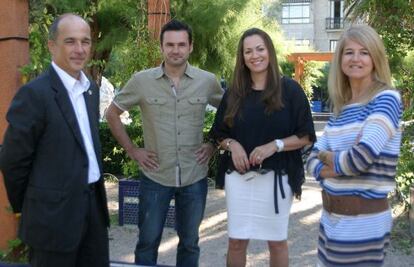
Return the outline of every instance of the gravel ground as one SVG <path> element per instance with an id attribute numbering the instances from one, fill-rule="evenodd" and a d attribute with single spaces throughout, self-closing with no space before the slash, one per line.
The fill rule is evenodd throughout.
<path id="1" fill-rule="evenodd" d="M 295 200 L 292 206 L 289 228 L 289 255 L 291 267 L 315 266 L 318 229 L 321 206 L 320 190 L 317 184 L 310 180 L 305 183 L 301 202 Z M 209 189 L 205 217 L 200 228 L 200 244 L 201 250 L 200 267 L 216 267 L 225 266 L 225 262 L 227 246 L 227 236 L 226 232 L 227 222 L 224 194 L 223 190 Z M 120 226 L 113 224 L 110 229 L 110 260 L 132 263 L 134 259 L 133 253 L 137 239 L 137 227 L 133 225 Z M 173 266 L 175 262 L 175 256 L 178 239 L 174 230 L 170 228 L 164 228 L 163 238 L 159 251 L 158 264 Z M 266 242 L 252 240 L 249 245 L 247 263 L 247 267 L 260 267 L 269 265 L 267 247 Z M 414 250 L 409 256 L 390 247 L 387 254 L 385 266 L 394 267 L 405 267 L 414 266 Z M 106 183 L 109 203 L 110 214 L 118 214 L 118 187 L 116 183 Z"/>

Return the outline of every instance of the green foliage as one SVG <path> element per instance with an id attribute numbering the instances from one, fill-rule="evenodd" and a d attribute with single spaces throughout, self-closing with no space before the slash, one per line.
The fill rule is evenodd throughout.
<path id="1" fill-rule="evenodd" d="M 407 121 L 414 119 L 414 89 L 414 50 L 407 52 L 407 55 L 402 62 L 400 72 L 394 75 L 396 79 L 396 87 L 400 89 L 402 93 L 405 109 L 404 116 L 403 114 L 403 119 Z"/>
<path id="2" fill-rule="evenodd" d="M 4 251 L 0 251 L 0 263 L 2 262 L 19 263 L 27 263 L 28 261 L 28 254 L 29 248 L 18 238 L 7 241 L 9 242 L 8 243 L 8 248 Z"/>
<path id="3" fill-rule="evenodd" d="M 328 80 L 330 63 L 324 63 L 323 67 L 320 69 L 321 73 L 321 76 L 320 76 L 316 79 L 315 84 L 316 89 L 314 89 L 314 99 L 316 98 L 320 98 L 321 100 L 325 102 L 327 101 L 329 97 L 327 85 L 328 85 Z"/>
<path id="4" fill-rule="evenodd" d="M 138 177 L 140 173 L 139 167 L 136 162 L 132 160 L 127 156 L 125 151 L 118 143 L 113 137 L 108 126 L 107 122 L 100 122 L 100 136 L 102 148 L 103 172 L 112 174 L 117 175 L 123 175 L 127 177 Z M 131 124 L 125 126 L 128 134 L 131 138 L 132 142 L 139 147 L 143 147 L 143 138 L 142 125 L 140 117 L 140 112 L 137 110 L 130 111 L 130 115 L 133 121 Z"/>
<path id="5" fill-rule="evenodd" d="M 400 155 L 400 157 L 397 168 L 397 173 L 396 180 L 398 192 L 407 206 L 409 205 L 410 193 L 410 186 L 414 185 L 414 163 L 413 159 L 414 145 L 414 123 L 409 124 L 404 130 Z"/>
<path id="6" fill-rule="evenodd" d="M 32 79 L 42 73 L 50 63 L 51 60 L 47 46 L 48 36 L 48 27 L 52 24 L 54 17 L 40 1 L 36 1 L 30 0 L 29 27 L 29 36 L 30 58 L 30 63 L 20 68 L 21 73 L 26 76 L 28 80 Z"/>
<path id="7" fill-rule="evenodd" d="M 147 29 L 147 2 L 143 0 L 95 0 L 91 1 L 81 0 L 30 0 L 30 45 L 31 63 L 22 70 L 30 79 L 41 73 L 50 62 L 50 57 L 46 46 L 47 40 L 48 28 L 55 17 L 62 13 L 71 12 L 77 13 L 90 22 L 93 42 L 92 57 L 88 66 L 90 74 L 100 85 L 100 80 L 103 73 L 118 87 L 122 87 L 134 72 L 154 66 L 158 61 L 160 57 L 158 40 L 153 40 L 149 37 Z M 279 58 L 283 60 L 284 49 L 280 42 L 281 36 L 278 32 L 276 23 L 267 17 L 263 11 L 264 0 L 215 0 L 181 1 L 171 1 L 171 9 L 172 17 L 184 20 L 190 24 L 194 31 L 194 50 L 189 61 L 195 65 L 213 72 L 229 80 L 233 70 L 237 43 L 242 32 L 251 27 L 258 27 L 267 31 L 272 37 L 278 50 Z"/>
<path id="8" fill-rule="evenodd" d="M 282 48 L 280 40 L 282 38 L 274 21 L 265 16 L 262 8 L 265 0 L 212 0 L 182 1 L 176 0 L 171 2 L 171 9 L 172 17 L 185 21 L 192 27 L 193 31 L 194 48 L 190 60 L 192 64 L 196 65 L 222 76 L 229 80 L 232 74 L 235 62 L 235 58 L 237 47 L 237 43 L 242 33 L 249 28 L 254 27 L 261 28 L 270 34 L 277 48 L 279 58 L 283 58 Z"/>
<path id="9" fill-rule="evenodd" d="M 313 96 L 313 90 L 312 86 L 316 84 L 316 82 L 319 78 L 323 76 L 323 74 L 321 71 L 321 67 L 325 64 L 321 62 L 310 61 L 306 61 L 304 64 L 304 70 L 303 74 L 299 83 L 300 83 L 309 101 L 311 101 Z"/>
<path id="10" fill-rule="evenodd" d="M 414 47 L 414 39 L 412 38 L 414 29 L 414 18 L 412 15 L 414 12 L 414 6 L 412 1 L 402 0 L 345 0 L 345 6 L 349 8 L 349 17 L 354 20 L 358 19 L 362 19 L 375 28 L 382 37 L 387 49 L 392 67 L 398 67 L 397 65 L 404 57 L 409 49 Z"/>
<path id="11" fill-rule="evenodd" d="M 282 74 L 288 77 L 293 78 L 295 73 L 295 67 L 293 62 L 286 61 L 280 64 Z"/>
<path id="12" fill-rule="evenodd" d="M 100 135 L 102 153 L 103 169 L 103 173 L 109 173 L 117 175 L 122 173 L 121 165 L 127 160 L 126 156 L 123 149 L 117 142 L 113 137 L 110 131 L 108 124 L 105 122 L 101 122 L 99 131 Z"/>
<path id="13" fill-rule="evenodd" d="M 155 64 L 160 57 L 160 51 L 158 42 L 149 38 L 141 38 L 131 35 L 126 42 L 117 46 L 112 53 L 111 59 L 104 74 L 111 78 L 110 79 L 113 84 L 118 88 L 122 87 L 131 77 L 135 72 L 155 66 Z"/>
<path id="14" fill-rule="evenodd" d="M 208 133 L 212 126 L 214 122 L 215 116 L 215 111 L 211 110 L 210 110 L 205 113 L 204 126 L 203 131 L 205 134 Z"/>
<path id="15" fill-rule="evenodd" d="M 19 238 L 14 238 L 16 239 L 8 240 L 7 243 L 7 249 L 4 250 L 0 250 L 0 266 L 2 266 L 1 263 L 4 262 L 9 263 L 7 262 L 14 263 L 27 263 L 28 261 L 28 254 L 29 250 L 28 246 L 23 243 Z M 10 205 L 6 207 L 6 212 L 9 213 L 13 214 L 13 211 Z"/>
<path id="16" fill-rule="evenodd" d="M 411 104 L 413 96 L 414 85 L 413 78 L 414 72 L 406 70 L 403 62 L 409 52 L 414 50 L 414 5 L 412 1 L 404 0 L 345 0 L 345 6 L 349 8 L 349 17 L 354 20 L 361 19 L 365 21 L 376 29 L 381 36 L 383 40 L 389 57 L 391 70 L 398 86 L 401 90 L 406 103 Z"/>
<path id="17" fill-rule="evenodd" d="M 267 17 L 273 18 L 279 21 L 281 21 L 282 11 L 282 0 L 270 0 L 265 2 L 265 12 Z"/>
<path id="18" fill-rule="evenodd" d="M 214 122 L 215 115 L 216 111 L 207 111 L 205 115 L 203 133 L 204 138 L 204 142 L 209 142 L 208 138 L 208 134 Z M 218 165 L 218 161 L 219 157 L 218 156 L 218 152 L 216 151 L 213 155 L 209 162 L 209 167 L 207 176 L 213 179 L 214 179 L 215 176 L 217 171 Z"/>
<path id="19" fill-rule="evenodd" d="M 193 44 L 194 48 L 190 60 L 192 64 L 202 67 L 217 74 L 221 74 L 228 78 L 231 75 L 234 56 L 236 51 L 235 46 L 238 32 L 235 31 L 235 25 L 237 22 L 238 16 L 245 6 L 248 0 L 210 0 L 188 1 L 177 1 L 171 1 L 171 10 L 172 16 L 184 21 L 192 27 L 193 31 Z"/>
<path id="20" fill-rule="evenodd" d="M 22 72 L 31 79 L 42 72 L 50 62 L 50 56 L 46 46 L 47 42 L 48 29 L 54 19 L 61 14 L 70 12 L 75 13 L 85 18 L 89 23 L 91 27 L 92 41 L 93 45 L 91 53 L 91 60 L 88 65 L 89 72 L 96 81 L 100 84 L 100 80 L 104 69 L 109 60 L 112 50 L 116 45 L 123 44 L 130 36 L 131 31 L 137 27 L 137 24 L 143 23 L 142 18 L 146 18 L 141 13 L 146 11 L 142 9 L 145 0 L 138 1 L 132 0 L 95 0 L 91 1 L 83 0 L 30 0 L 30 29 L 29 33 L 30 55 L 31 63 L 22 68 Z"/>
<path id="21" fill-rule="evenodd" d="M 109 216 L 110 220 L 110 224 L 113 225 L 119 225 L 119 214 L 117 213 L 113 214 L 110 214 Z"/>

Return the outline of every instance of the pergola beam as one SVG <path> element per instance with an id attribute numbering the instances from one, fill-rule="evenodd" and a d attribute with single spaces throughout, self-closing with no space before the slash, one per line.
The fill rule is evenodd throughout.
<path id="1" fill-rule="evenodd" d="M 295 66 L 295 80 L 299 82 L 301 79 L 303 75 L 304 71 L 304 65 L 306 61 L 322 61 L 329 62 L 331 61 L 333 57 L 333 53 L 329 52 L 320 53 L 316 52 L 301 52 L 299 53 L 293 53 L 288 56 L 288 61 L 293 62 Z"/>

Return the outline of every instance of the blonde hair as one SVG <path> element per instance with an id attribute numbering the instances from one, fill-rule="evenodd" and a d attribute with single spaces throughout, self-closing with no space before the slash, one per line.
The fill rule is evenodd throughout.
<path id="1" fill-rule="evenodd" d="M 374 85 L 363 99 L 364 102 L 368 102 L 374 95 L 383 90 L 392 88 L 390 69 L 384 45 L 378 33 L 371 27 L 367 25 L 354 25 L 344 31 L 337 45 L 335 53 L 330 68 L 328 82 L 328 91 L 335 115 L 338 115 L 342 108 L 352 99 L 352 93 L 348 78 L 341 69 L 342 60 L 342 56 L 345 44 L 347 40 L 351 40 L 359 44 L 368 50 L 368 51 L 373 63 L 373 73 Z"/>

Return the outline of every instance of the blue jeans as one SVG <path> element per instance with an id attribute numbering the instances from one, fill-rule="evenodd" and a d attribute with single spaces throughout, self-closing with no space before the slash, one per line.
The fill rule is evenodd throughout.
<path id="1" fill-rule="evenodd" d="M 148 266 L 155 266 L 157 261 L 158 250 L 162 236 L 162 233 L 171 198 L 175 196 L 176 228 L 179 239 L 176 264 L 177 267 L 197 267 L 198 265 L 200 250 L 198 245 L 199 237 L 199 227 L 204 215 L 207 192 L 207 179 L 205 178 L 191 185 L 183 187 L 170 187 L 159 184 L 143 176 L 140 184 L 139 207 L 139 218 L 138 222 L 139 232 L 139 239 L 135 251 L 135 263 Z"/>

